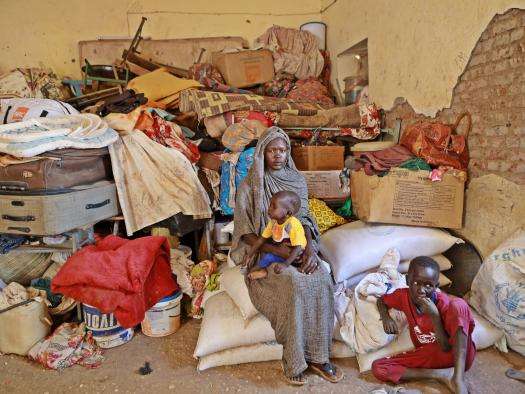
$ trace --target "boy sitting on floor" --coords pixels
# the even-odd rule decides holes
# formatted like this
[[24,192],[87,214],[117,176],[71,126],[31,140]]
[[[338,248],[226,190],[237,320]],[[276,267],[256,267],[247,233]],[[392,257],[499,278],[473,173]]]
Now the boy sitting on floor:
[[474,328],[474,322],[470,309],[463,299],[451,296],[437,290],[439,278],[439,265],[429,257],[417,257],[411,261],[407,277],[408,288],[399,289],[380,298],[377,303],[385,332],[389,334],[398,334],[398,327],[388,312],[389,308],[400,310],[406,315],[411,338],[416,349],[397,355],[377,360],[372,364],[372,372],[377,379],[397,383],[401,380],[436,379],[446,384],[453,392],[464,394],[468,393],[463,373],[472,366],[476,351],[471,335]]
[[261,246],[271,238],[275,243],[284,242],[289,242],[292,247],[292,251],[287,259],[268,253],[263,254],[258,262],[259,269],[252,270],[247,277],[252,280],[263,278],[267,276],[267,268],[274,263],[279,263],[274,266],[274,272],[278,274],[291,264],[298,258],[305,248],[307,243],[303,226],[295,216],[299,210],[301,205],[300,198],[295,192],[289,191],[279,191],[272,196],[268,210],[270,221],[262,233],[246,255],[242,266],[248,266],[250,261],[254,258]]

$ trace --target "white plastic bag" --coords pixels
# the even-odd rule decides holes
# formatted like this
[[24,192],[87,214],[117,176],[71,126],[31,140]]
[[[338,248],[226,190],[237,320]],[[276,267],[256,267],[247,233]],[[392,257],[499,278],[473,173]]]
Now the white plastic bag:
[[472,284],[469,302],[479,313],[495,325],[505,331],[507,342],[510,347],[525,356],[525,229],[520,229],[509,239],[496,248],[483,263]]
[[444,252],[456,243],[462,243],[461,239],[452,236],[448,233],[438,229],[422,227],[367,224],[361,221],[357,221],[329,230],[321,236],[320,250],[332,267],[333,274],[335,281],[339,283],[360,273],[378,266],[381,259],[389,248],[395,248],[400,252],[401,260],[409,260],[419,256],[433,256]]

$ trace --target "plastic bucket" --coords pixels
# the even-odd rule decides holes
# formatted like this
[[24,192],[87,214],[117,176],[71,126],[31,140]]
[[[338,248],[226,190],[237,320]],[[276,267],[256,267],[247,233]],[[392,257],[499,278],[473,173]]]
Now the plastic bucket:
[[113,313],[105,314],[89,304],[83,304],[83,314],[87,329],[91,331],[96,342],[102,348],[112,348],[127,343],[133,338],[134,332],[133,328],[124,328],[119,325],[118,322]]
[[180,303],[182,298],[182,294],[180,291],[162,299],[149,310],[146,312],[145,317],[141,324],[142,332],[146,335],[152,337],[162,337],[170,335],[177,331],[180,327],[180,318],[181,308]]

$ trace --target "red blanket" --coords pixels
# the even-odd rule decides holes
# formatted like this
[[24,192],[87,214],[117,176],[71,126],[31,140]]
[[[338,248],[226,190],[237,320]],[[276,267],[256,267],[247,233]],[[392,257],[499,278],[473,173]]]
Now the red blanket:
[[80,302],[92,305],[104,313],[114,313],[120,325],[125,328],[133,327],[141,322],[144,318],[145,312],[162,298],[169,295],[179,289],[173,278],[169,262],[170,258],[169,245],[165,237],[152,236],[129,240],[111,235],[96,244],[85,247],[70,257],[52,281],[52,291],[72,298]]

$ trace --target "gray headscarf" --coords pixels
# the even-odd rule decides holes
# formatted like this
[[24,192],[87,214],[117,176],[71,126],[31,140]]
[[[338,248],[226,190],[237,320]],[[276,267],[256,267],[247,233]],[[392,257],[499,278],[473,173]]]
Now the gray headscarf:
[[[256,147],[253,164],[244,180],[237,190],[234,218],[234,226],[233,241],[230,256],[236,264],[240,264],[247,250],[247,246],[240,238],[245,235],[253,233],[259,235],[268,223],[268,217],[267,213],[271,196],[278,191],[287,190],[296,192],[301,200],[301,208],[296,216],[304,226],[310,228],[316,249],[319,237],[318,225],[309,214],[308,203],[308,193],[305,179],[295,166],[290,154],[290,141],[288,135],[281,129],[275,126],[268,129],[260,138]],[[278,138],[284,139],[288,148],[286,164],[282,169],[275,171],[265,168],[264,152],[268,144]]]

